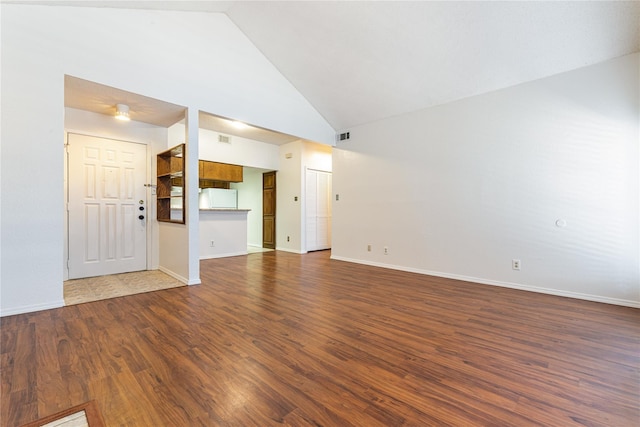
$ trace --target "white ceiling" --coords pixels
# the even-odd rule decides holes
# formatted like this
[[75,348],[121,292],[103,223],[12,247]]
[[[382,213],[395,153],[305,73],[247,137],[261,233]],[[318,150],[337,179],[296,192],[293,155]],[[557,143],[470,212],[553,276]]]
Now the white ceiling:
[[398,1],[379,2],[369,1],[342,2],[338,1],[224,1],[43,1],[34,3],[85,6],[197,11],[225,13],[337,131],[354,126],[538,79],[628,54],[640,51],[640,1],[569,2],[477,1],[466,2]]
[[[114,116],[116,109],[116,104],[124,104],[130,107],[130,119],[163,127],[168,127],[179,122],[184,122],[186,107],[170,103],[75,77],[65,75],[65,96],[64,103],[66,107]],[[298,137],[253,126],[247,126],[240,129],[235,126],[233,120],[207,113],[201,112],[199,116],[199,127],[233,136],[237,136],[276,145],[280,145],[297,140]]]
[[451,2],[416,1],[410,2],[364,2],[237,2],[226,12],[231,19],[327,120],[335,129],[339,130],[545,77],[600,62],[640,50],[640,2],[503,2],[497,1]]
[[127,104],[130,108],[130,116],[131,120],[142,122],[164,127],[168,127],[184,119],[186,108],[181,106],[158,100],[75,77],[65,75],[64,105],[67,107],[115,116],[116,104]]
[[295,141],[301,138],[294,136],[262,128],[245,124],[240,129],[235,125],[239,122],[215,115],[201,112],[199,116],[199,122],[200,128],[211,130],[228,135],[237,136],[276,145],[280,145]]

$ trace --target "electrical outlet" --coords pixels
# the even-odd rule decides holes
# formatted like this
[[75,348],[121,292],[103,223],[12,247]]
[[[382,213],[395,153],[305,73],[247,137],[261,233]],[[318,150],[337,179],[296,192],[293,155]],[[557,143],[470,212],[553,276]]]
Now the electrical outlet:
[[385,246],[384,249],[384,255],[388,255],[389,251],[388,252],[388,247]]
[[210,243],[210,247],[215,247],[215,245],[214,240],[211,240]]
[[291,241],[290,240],[290,236],[287,236],[287,242]]
[[370,245],[367,245],[367,251],[370,252],[371,252],[372,248],[372,245],[368,244]]
[[512,269],[515,270],[521,270],[521,261],[518,259],[512,259]]

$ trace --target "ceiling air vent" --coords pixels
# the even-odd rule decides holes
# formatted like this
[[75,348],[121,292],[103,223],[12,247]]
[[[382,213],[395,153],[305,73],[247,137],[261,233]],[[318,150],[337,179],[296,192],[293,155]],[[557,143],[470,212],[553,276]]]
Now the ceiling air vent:
[[338,134],[338,141],[342,141],[350,139],[350,132],[344,132],[346,133],[342,133]]
[[230,144],[231,142],[231,137],[227,135],[218,134],[218,141],[222,143],[225,143]]

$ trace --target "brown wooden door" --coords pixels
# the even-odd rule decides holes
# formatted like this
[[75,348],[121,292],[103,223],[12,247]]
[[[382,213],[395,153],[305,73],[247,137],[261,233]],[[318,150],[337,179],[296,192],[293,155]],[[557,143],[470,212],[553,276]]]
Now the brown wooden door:
[[263,247],[266,248],[275,249],[276,241],[276,171],[263,173]]

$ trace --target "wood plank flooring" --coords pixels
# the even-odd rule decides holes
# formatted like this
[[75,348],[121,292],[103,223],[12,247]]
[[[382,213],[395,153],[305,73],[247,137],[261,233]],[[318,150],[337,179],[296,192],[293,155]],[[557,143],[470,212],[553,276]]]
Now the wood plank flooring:
[[95,398],[107,426],[608,426],[640,426],[640,310],[475,284],[330,260],[328,251],[299,255],[275,251],[239,257],[207,260],[201,263],[202,285],[165,290],[3,318],[1,326],[1,426],[17,426]]

